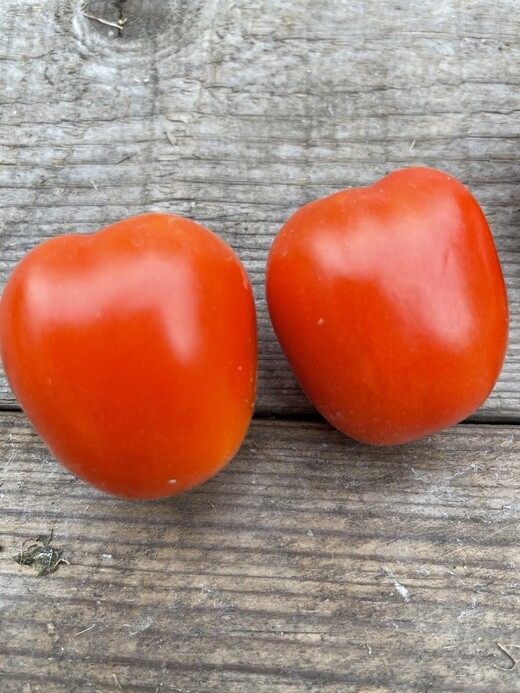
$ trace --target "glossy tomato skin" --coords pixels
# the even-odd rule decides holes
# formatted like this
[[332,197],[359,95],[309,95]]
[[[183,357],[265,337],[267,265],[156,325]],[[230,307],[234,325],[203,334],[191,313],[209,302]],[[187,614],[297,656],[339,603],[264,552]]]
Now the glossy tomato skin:
[[221,469],[237,452],[251,420],[255,395],[257,356],[256,318],[252,290],[245,271],[233,251],[213,233],[192,221],[166,214],[149,214],[119,222],[93,235],[69,235],[50,239],[29,252],[14,270],[7,283],[0,304],[0,342],[2,362],[13,391],[33,426],[56,457],[77,476],[107,493],[128,498],[154,498],[177,493],[205,481]]
[[505,285],[490,230],[482,211],[469,191],[451,176],[425,167],[398,170],[369,187],[342,191],[304,206],[291,217],[275,239],[268,260],[266,284],[268,306],[274,329],[289,362],[308,397],[331,424],[356,440],[377,445],[397,445],[423,437],[463,420],[485,400],[499,376],[506,350],[508,331],[508,309]]

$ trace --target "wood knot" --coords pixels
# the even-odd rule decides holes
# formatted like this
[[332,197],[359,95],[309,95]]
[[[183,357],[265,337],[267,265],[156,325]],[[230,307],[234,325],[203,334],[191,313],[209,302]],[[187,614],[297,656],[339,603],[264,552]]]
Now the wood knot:
[[126,42],[150,39],[173,28],[178,21],[182,21],[181,7],[176,6],[185,4],[181,2],[167,2],[161,0],[83,0],[81,7],[81,12],[85,20],[89,32],[93,32],[105,38],[118,38]]

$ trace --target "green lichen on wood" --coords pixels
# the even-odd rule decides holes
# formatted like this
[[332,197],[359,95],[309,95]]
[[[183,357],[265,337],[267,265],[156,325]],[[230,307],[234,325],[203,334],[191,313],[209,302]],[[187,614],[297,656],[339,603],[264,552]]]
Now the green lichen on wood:
[[56,571],[59,565],[63,563],[69,565],[68,561],[63,556],[63,550],[55,548],[51,544],[53,533],[46,535],[39,535],[36,539],[34,543],[25,548],[18,554],[14,556],[14,560],[21,565],[33,566],[37,576],[44,576]]

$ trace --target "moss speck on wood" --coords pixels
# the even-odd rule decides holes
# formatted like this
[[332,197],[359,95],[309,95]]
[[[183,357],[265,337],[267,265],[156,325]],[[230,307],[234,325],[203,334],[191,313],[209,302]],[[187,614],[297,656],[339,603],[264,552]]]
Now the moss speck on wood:
[[16,562],[22,565],[33,566],[37,576],[45,576],[57,570],[58,566],[62,563],[69,564],[67,560],[63,557],[63,550],[51,546],[52,536],[52,532],[48,535],[39,535],[36,539],[34,543],[25,548],[13,558]]

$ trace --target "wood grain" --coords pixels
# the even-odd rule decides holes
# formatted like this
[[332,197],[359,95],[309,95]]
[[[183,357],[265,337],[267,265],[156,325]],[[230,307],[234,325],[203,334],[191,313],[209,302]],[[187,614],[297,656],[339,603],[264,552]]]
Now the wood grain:
[[[0,286],[21,256],[44,238],[71,231],[91,232],[126,216],[153,210],[182,214],[209,226],[233,246],[245,263],[254,284],[259,312],[260,366],[257,414],[312,417],[312,410],[286,364],[267,317],[263,287],[265,261],[272,238],[291,213],[303,203],[345,187],[368,184],[396,167],[423,164],[447,170],[469,186],[488,215],[504,267],[511,302],[512,324],[508,361],[495,391],[476,416],[480,420],[519,421],[520,384],[519,274],[517,233],[519,220],[518,110],[520,13],[517,0],[490,3],[483,0],[430,0],[396,3],[379,0],[322,1],[234,0],[91,0],[3,0],[0,6]],[[2,378],[0,396],[3,405],[13,405],[13,396]],[[115,23],[126,20],[122,31],[84,15]]]
[[[54,462],[20,413],[0,414],[0,567],[1,595],[0,687],[2,691],[230,691],[437,691],[508,692],[519,689],[516,661],[520,658],[520,625],[517,619],[520,553],[518,464],[520,437],[516,427],[466,424],[406,447],[390,449],[367,448],[318,423],[255,421],[240,455],[216,478],[188,494],[158,502],[129,503],[102,495],[75,479]],[[31,568],[19,566],[12,558],[24,542],[51,530],[70,563],[48,577],[34,577]]]
[[[19,411],[4,378],[0,378],[0,521],[0,687],[1,693],[147,691],[250,693],[390,693],[394,691],[504,693],[520,690],[519,577],[519,432],[520,410],[519,136],[519,8],[517,0],[425,0],[416,3],[375,0],[188,0],[2,0],[0,7],[0,288],[20,257],[42,240],[69,231],[91,232],[124,217],[153,210],[182,214],[212,228],[236,249],[253,280],[259,315],[260,365],[257,416],[239,456],[216,478],[188,494],[160,502],[130,503],[99,494],[72,477],[52,459]],[[504,268],[511,304],[511,338],[507,362],[497,388],[473,421],[411,445],[393,449],[366,448],[319,423],[286,364],[268,321],[263,286],[265,263],[272,239],[285,220],[303,203],[345,187],[369,184],[394,168],[425,164],[448,171],[470,187],[488,216]],[[70,564],[40,579],[12,559],[24,543],[51,531]]]

